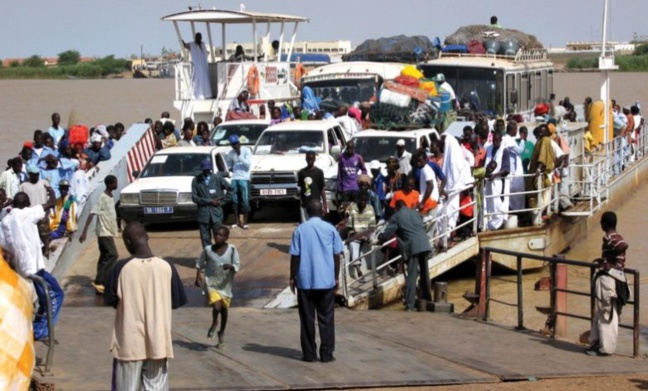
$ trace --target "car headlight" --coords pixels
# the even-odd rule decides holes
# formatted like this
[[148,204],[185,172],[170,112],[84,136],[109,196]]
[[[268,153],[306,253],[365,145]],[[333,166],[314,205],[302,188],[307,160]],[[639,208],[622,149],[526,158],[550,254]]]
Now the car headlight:
[[122,193],[120,196],[120,200],[122,204],[139,204],[139,194],[137,193]]
[[193,202],[192,197],[192,193],[179,193],[178,198],[178,203],[191,203]]

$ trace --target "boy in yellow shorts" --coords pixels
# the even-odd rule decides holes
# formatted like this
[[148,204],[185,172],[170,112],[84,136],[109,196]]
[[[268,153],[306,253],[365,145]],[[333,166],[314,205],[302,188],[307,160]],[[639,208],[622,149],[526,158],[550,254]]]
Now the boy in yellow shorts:
[[208,298],[208,305],[212,307],[212,314],[213,320],[207,335],[207,339],[213,339],[216,331],[219,313],[221,317],[220,328],[218,332],[218,341],[217,348],[224,348],[224,333],[228,317],[228,310],[231,304],[233,279],[240,266],[239,256],[235,246],[227,243],[229,236],[229,228],[222,226],[214,232],[214,244],[205,247],[196,264],[197,272],[195,284],[198,288],[202,286]]

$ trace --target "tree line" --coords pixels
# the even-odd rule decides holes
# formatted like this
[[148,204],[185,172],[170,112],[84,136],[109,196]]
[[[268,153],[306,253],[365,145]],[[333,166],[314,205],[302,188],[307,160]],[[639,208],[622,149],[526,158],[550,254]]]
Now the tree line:
[[0,61],[0,79],[45,78],[67,78],[71,77],[84,78],[100,78],[116,74],[120,74],[129,69],[129,61],[125,59],[117,58],[112,55],[100,58],[96,58],[88,62],[81,62],[81,57],[79,52],[75,50],[68,50],[58,54],[57,64],[54,66],[46,66],[45,60],[40,55],[33,55],[21,62],[17,61],[12,62],[6,66],[2,66],[2,61]]
[[[615,62],[621,72],[644,72],[648,71],[648,44],[642,44],[635,47],[633,54],[629,55],[625,55],[615,56]],[[566,66],[568,70],[590,69],[594,69],[598,68],[598,56],[594,57],[572,58],[567,62]]]

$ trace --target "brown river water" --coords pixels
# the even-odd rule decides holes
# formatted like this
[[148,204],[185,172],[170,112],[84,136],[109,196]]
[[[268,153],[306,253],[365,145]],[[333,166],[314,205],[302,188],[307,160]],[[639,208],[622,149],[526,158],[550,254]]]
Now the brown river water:
[[[111,79],[102,80],[0,80],[0,157],[5,161],[16,154],[24,141],[30,140],[35,129],[46,130],[50,125],[50,115],[54,112],[60,112],[63,125],[67,127],[71,117],[78,123],[84,123],[91,126],[121,122],[128,128],[132,123],[143,122],[145,118],[159,119],[161,111],[170,111],[173,118],[179,119],[180,113],[173,108],[174,82],[168,79]],[[648,251],[648,243],[645,239],[646,216],[635,211],[643,209],[643,200],[648,199],[648,186],[644,185],[617,210],[619,217],[619,230],[630,244],[628,266],[639,269],[648,277],[648,264],[642,261],[642,255]],[[568,95],[575,104],[583,101],[586,96],[598,97],[601,76],[597,73],[557,73],[555,77],[554,90],[559,100]],[[638,100],[644,105],[644,112],[648,111],[648,73],[612,73],[611,78],[611,93],[620,105],[629,105]],[[543,306],[549,303],[549,292],[533,292],[533,285],[539,278],[548,274],[546,270],[525,274],[524,281],[525,323],[528,328],[540,330],[546,318],[534,309],[536,305]],[[460,269],[440,278],[449,282],[449,299],[456,304],[456,312],[462,311],[468,305],[460,296],[466,291],[474,289],[473,270],[472,265],[466,265]],[[577,245],[566,256],[571,259],[590,260],[600,254],[601,232],[593,230],[586,239]],[[504,302],[515,303],[516,285],[495,279],[492,284],[492,296]],[[514,325],[517,319],[515,307],[493,302],[491,316],[496,321],[508,325]],[[587,289],[588,284],[587,273],[572,269],[569,276],[569,286],[573,289]],[[589,309],[587,299],[574,298],[569,300],[569,309],[584,315]],[[571,340],[588,328],[587,322],[570,321],[568,327]],[[628,307],[622,321],[629,322],[632,309]],[[627,331],[622,331],[623,344],[628,346]],[[641,320],[648,324],[648,312],[644,311]],[[502,273],[502,279],[514,280],[514,276]],[[644,290],[642,300],[648,299],[648,290]]]

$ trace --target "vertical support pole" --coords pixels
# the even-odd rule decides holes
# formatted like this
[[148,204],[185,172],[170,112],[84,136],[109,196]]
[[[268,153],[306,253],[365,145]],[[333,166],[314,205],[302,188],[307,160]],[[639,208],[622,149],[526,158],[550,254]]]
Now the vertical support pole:
[[591,267],[590,270],[590,317],[593,321],[595,314],[595,296],[593,280],[596,271],[594,267]]
[[[280,32],[279,45],[276,62],[282,62],[281,57],[283,53],[284,45],[284,36],[285,22],[281,22]],[[286,61],[290,63],[290,58],[287,58]]]
[[557,312],[556,297],[557,292],[556,289],[556,281],[557,277],[556,276],[557,272],[556,270],[557,262],[550,262],[550,304],[551,310],[550,315],[551,323],[549,327],[555,337],[556,314]]
[[227,59],[226,37],[226,24],[224,23],[221,24],[222,34],[222,56],[221,61],[226,61]]
[[524,323],[523,300],[523,288],[522,257],[519,255],[516,256],[517,272],[517,311],[518,321],[517,330],[525,330]]
[[[558,264],[555,268],[556,282],[552,283],[555,287],[556,312],[561,313],[567,313],[567,293],[563,291],[567,289],[568,269],[567,265],[563,264]],[[567,317],[558,315],[556,315],[554,336],[558,337],[562,337],[566,336],[567,330]]]
[[634,275],[634,279],[633,300],[634,301],[633,308],[633,357],[638,357],[639,353],[640,323],[639,325],[640,315],[640,272],[636,271]]
[[476,292],[479,294],[479,299],[477,305],[477,316],[485,320],[487,319],[487,309],[486,311],[487,303],[487,281],[487,260],[490,255],[488,249],[484,248],[482,250],[480,266],[478,273]]
[[371,268],[372,278],[372,283],[373,289],[377,289],[378,285],[377,281],[376,260],[376,252],[374,252],[370,257]]
[[289,47],[289,50],[287,56],[287,60],[289,61],[291,57],[293,50],[295,40],[296,36],[296,32],[298,27],[298,22],[295,22],[295,24],[293,30]]
[[207,32],[209,45],[209,51],[211,59],[211,63],[215,63],[216,62],[215,57],[214,48],[211,30],[211,27],[209,23],[205,23],[206,25]]
[[253,37],[252,41],[253,45],[253,52],[254,60],[253,60],[256,65],[257,61],[257,38],[256,21],[257,20],[253,19]]
[[486,267],[485,289],[486,293],[485,300],[486,308],[484,321],[490,319],[490,299],[491,295],[490,288],[491,275],[492,255],[489,249],[486,259],[486,264],[485,269]]

